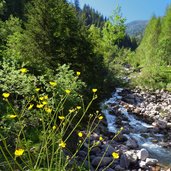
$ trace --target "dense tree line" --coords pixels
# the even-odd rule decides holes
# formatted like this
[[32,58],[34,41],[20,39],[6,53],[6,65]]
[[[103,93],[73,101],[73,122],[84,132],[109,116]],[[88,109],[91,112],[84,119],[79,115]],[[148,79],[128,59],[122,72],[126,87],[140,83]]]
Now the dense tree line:
[[159,88],[165,88],[169,90],[170,90],[171,82],[171,76],[170,78],[171,68],[170,66],[171,62],[171,7],[170,5],[167,9],[164,17],[159,17],[153,16],[149,22],[146,28],[143,39],[142,39],[141,43],[136,52],[135,58],[133,61],[135,67],[140,69],[142,74],[138,74],[137,81],[140,84],[144,87]]

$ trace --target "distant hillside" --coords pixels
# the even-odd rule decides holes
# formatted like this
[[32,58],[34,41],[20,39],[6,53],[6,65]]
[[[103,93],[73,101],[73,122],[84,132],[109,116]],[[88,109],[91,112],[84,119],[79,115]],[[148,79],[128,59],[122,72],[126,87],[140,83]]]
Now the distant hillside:
[[147,24],[148,24],[148,21],[146,20],[137,20],[139,21],[134,21],[127,24],[126,25],[127,29],[126,27],[126,32],[130,37],[134,37],[139,38],[141,39]]

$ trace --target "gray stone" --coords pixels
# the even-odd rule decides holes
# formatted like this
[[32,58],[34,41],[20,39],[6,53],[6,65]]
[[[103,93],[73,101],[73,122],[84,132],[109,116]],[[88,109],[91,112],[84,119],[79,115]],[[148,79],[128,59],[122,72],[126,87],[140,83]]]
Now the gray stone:
[[128,166],[129,168],[130,162],[128,158],[127,155],[123,154],[122,154],[120,158],[120,165],[122,168],[126,168],[127,170]]
[[167,121],[163,120],[158,120],[157,119],[156,124],[159,128],[165,129],[167,126]]
[[[99,157],[95,157],[92,161],[92,165],[95,167],[97,167],[99,165],[99,167],[107,166],[108,164],[112,162],[113,159],[110,157],[102,157],[104,158]],[[99,163],[100,163],[101,164],[99,164]]]
[[126,143],[126,146],[130,147],[128,148],[133,148],[134,149],[138,147],[138,146],[137,142],[133,139],[128,139]]
[[144,168],[146,168],[146,162],[144,161],[140,161],[139,163],[139,167]]
[[106,154],[106,156],[111,156],[112,152],[116,151],[114,147],[113,147],[109,144],[105,144],[103,147],[104,151]]
[[131,163],[136,163],[138,159],[137,155],[134,150],[129,151],[125,152],[126,155],[130,162]]
[[146,165],[154,166],[155,165],[159,162],[158,161],[157,159],[150,158],[146,158]]
[[96,154],[95,155],[100,153],[101,151],[102,150],[98,147],[93,147],[95,148],[92,148],[90,153],[92,154]]
[[81,157],[86,157],[87,155],[88,154],[84,151],[82,150],[78,152],[78,155]]
[[143,161],[147,159],[146,158],[150,157],[149,156],[149,154],[147,150],[143,148],[144,149],[139,150],[137,154],[138,159],[143,160]]
[[118,164],[115,168],[115,171],[124,171],[126,170],[119,165]]

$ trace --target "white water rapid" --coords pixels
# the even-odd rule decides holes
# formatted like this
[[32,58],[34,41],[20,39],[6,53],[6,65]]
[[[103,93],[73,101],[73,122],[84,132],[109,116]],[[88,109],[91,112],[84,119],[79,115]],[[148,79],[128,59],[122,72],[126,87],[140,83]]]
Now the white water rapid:
[[142,121],[137,119],[133,114],[128,113],[127,109],[121,105],[120,105],[119,101],[123,98],[119,94],[124,89],[120,88],[117,88],[110,99],[104,102],[102,106],[102,111],[104,114],[106,118],[108,125],[108,130],[115,133],[120,129],[121,125],[117,125],[116,122],[117,116],[115,116],[115,112],[112,106],[118,106],[118,110],[125,119],[122,120],[123,125],[127,125],[131,131],[130,130],[127,134],[123,134],[129,139],[130,138],[135,140],[141,149],[142,148],[146,148],[150,154],[152,158],[158,159],[159,163],[163,164],[161,165],[171,166],[171,149],[163,148],[165,147],[160,146],[160,143],[153,142],[153,140],[157,140],[157,142],[161,142],[163,141],[163,137],[164,135],[151,131],[149,131],[154,129],[154,127],[153,126]]

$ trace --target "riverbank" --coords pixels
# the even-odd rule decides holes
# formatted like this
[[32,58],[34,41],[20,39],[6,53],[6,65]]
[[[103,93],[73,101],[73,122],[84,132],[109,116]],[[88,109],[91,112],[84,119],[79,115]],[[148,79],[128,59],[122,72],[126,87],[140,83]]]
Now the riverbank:
[[[90,143],[98,143],[95,147],[91,149],[90,154],[91,171],[96,170],[103,170],[107,165],[111,166],[104,170],[110,171],[117,170],[130,170],[134,171],[138,170],[159,171],[169,171],[169,167],[171,167],[171,141],[170,117],[169,113],[171,108],[170,102],[171,96],[168,92],[161,91],[163,92],[143,92],[138,89],[134,90],[124,89],[116,89],[116,91],[109,100],[106,100],[102,105],[102,111],[106,117],[106,121],[101,122],[97,129],[93,133],[90,138]],[[78,158],[81,162],[85,159],[87,150],[87,145],[85,142],[78,154]],[[112,162],[112,153],[117,152],[120,157]],[[84,163],[86,163],[88,166],[88,160]],[[101,136],[103,139],[99,140]],[[113,165],[110,165],[111,161]]]

